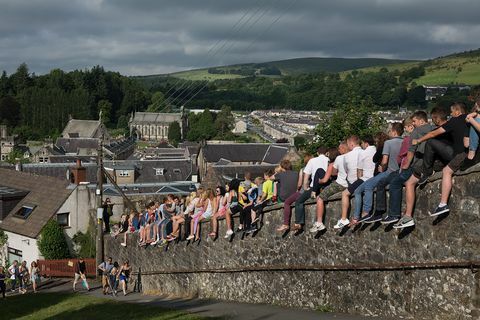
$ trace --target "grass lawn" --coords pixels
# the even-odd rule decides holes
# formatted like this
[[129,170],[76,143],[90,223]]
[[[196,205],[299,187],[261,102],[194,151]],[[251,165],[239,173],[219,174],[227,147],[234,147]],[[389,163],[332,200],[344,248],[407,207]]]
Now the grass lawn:
[[160,308],[155,306],[138,304],[131,304],[121,301],[117,302],[110,299],[98,298],[88,295],[69,293],[40,293],[38,294],[32,294],[20,295],[9,297],[5,300],[0,300],[0,319],[33,319],[37,320],[46,319],[80,319],[84,320],[89,319],[120,319],[124,320],[133,319],[169,319],[174,320],[206,319],[200,317],[182,312]]

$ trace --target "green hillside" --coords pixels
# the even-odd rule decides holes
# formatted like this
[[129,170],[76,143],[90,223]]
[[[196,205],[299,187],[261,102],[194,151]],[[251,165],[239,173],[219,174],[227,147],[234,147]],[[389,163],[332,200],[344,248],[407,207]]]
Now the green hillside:
[[[438,85],[461,84],[473,85],[480,84],[480,49],[474,50],[450,55],[430,60],[419,62],[410,62],[398,64],[394,64],[383,66],[390,71],[396,70],[401,71],[421,65],[425,66],[425,75],[419,78],[412,80],[420,85]],[[382,66],[371,67],[356,69],[357,71],[368,72],[377,72]],[[341,73],[344,75],[352,71],[352,70]]]
[[[400,64],[412,61],[405,60],[364,58],[299,58],[269,62],[259,63],[251,63],[190,70],[169,74],[169,76],[186,80],[206,80],[211,81],[221,79],[232,79],[245,77],[254,75],[258,76],[275,77],[290,75],[296,75],[308,73],[327,72],[340,72],[348,70],[377,66],[387,66],[393,64]],[[151,75],[147,76],[136,77],[146,80],[152,80],[156,78],[168,76],[166,75]]]

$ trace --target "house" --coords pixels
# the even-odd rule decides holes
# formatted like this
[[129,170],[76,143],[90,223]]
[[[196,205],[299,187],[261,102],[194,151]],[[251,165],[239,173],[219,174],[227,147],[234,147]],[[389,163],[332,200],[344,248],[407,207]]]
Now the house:
[[272,144],[250,143],[212,143],[210,142],[203,145],[200,150],[197,159],[200,181],[204,186],[213,187],[220,183],[224,183],[226,177],[236,177],[243,176],[245,170],[252,170],[258,167],[261,169],[261,173],[267,169],[276,167],[280,162],[289,153],[290,149],[289,144]]
[[8,135],[7,126],[5,125],[0,125],[0,161],[6,161],[8,158],[9,154],[13,151],[15,146],[16,146],[15,136],[10,136]]
[[41,231],[50,219],[55,219],[64,229],[67,240],[71,249],[73,248],[72,237],[79,231],[86,232],[91,219],[90,215],[95,207],[95,198],[91,196],[90,192],[82,180],[85,176],[83,170],[73,165],[72,170],[75,184],[66,179],[62,180],[52,177],[35,175],[8,169],[0,169],[0,219],[1,217],[0,229],[4,230],[8,237],[7,248],[9,261],[18,260],[25,260],[29,262],[42,258],[37,245]]
[[232,132],[238,134],[242,134],[247,132],[247,123],[245,119],[240,118],[235,121],[235,125],[233,129],[232,128]]
[[103,138],[106,142],[110,140],[110,136],[106,128],[100,120],[86,120],[70,119],[63,131],[61,137],[66,139],[73,138],[84,138],[99,139]]

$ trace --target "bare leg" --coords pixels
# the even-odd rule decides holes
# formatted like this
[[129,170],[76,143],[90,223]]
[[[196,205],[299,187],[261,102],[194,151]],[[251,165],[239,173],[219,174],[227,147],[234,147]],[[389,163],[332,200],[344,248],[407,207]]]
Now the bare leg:
[[325,209],[323,200],[319,197],[317,197],[316,206],[316,211],[317,221],[318,223],[322,223]]
[[442,181],[441,198],[440,202],[446,204],[450,195],[452,187],[452,183],[453,175],[454,172],[448,165],[444,167],[443,172]]
[[413,215],[413,210],[415,202],[415,196],[416,198],[415,192],[415,188],[419,180],[419,179],[412,175],[405,183],[406,204],[406,207],[405,216],[412,217]]
[[341,219],[346,220],[348,217],[348,211],[350,207],[350,193],[347,188],[342,193],[342,208]]

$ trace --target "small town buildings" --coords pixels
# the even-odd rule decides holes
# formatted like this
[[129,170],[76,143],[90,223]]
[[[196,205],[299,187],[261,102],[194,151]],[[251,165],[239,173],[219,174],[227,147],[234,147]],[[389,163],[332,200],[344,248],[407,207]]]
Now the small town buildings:
[[111,138],[104,124],[99,120],[86,120],[70,119],[63,131],[61,137],[67,139],[76,138],[99,139],[103,137],[104,141],[108,142]]

